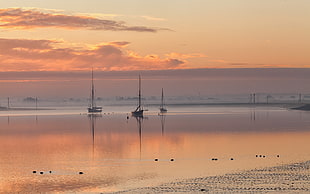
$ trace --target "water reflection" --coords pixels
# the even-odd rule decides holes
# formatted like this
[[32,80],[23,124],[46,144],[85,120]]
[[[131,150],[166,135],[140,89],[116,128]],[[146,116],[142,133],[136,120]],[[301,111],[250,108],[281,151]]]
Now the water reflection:
[[[34,116],[14,117],[0,117],[0,193],[30,192],[95,192],[114,191],[131,185],[146,186],[145,181],[151,183],[168,178],[174,179],[200,175],[204,176],[236,170],[259,165],[268,165],[305,159],[309,159],[310,147],[309,137],[310,138],[309,113],[300,118],[300,112],[281,110],[274,111],[245,109],[241,111],[231,108],[229,114],[226,114],[227,109],[221,114],[191,114],[150,115],[147,120],[143,117],[132,117],[136,119],[127,119],[126,114],[96,115],[65,115],[41,116],[35,118],[41,122],[34,122]],[[50,169],[53,173],[49,175],[32,174],[33,170],[48,172]],[[257,162],[256,154],[265,154],[266,158]],[[255,122],[251,122],[256,111],[258,118]],[[216,163],[211,161],[211,156],[219,159]],[[83,171],[85,175],[79,175],[78,171]],[[227,159],[231,157],[235,158],[233,162]],[[175,158],[174,162],[170,162],[169,158]],[[159,158],[158,162],[154,162],[154,158]],[[166,117],[170,121],[166,124]],[[281,157],[277,158],[278,153]]]
[[250,115],[250,119],[251,121],[255,121],[256,119],[256,114],[255,109],[252,109]]
[[139,138],[139,153],[140,159],[141,161],[142,146],[142,124],[144,117],[142,116],[138,117],[133,117],[136,119],[138,128]]
[[96,119],[100,118],[103,116],[100,114],[90,114],[86,115],[88,116],[90,123],[90,129],[92,140],[92,154],[94,160],[95,150],[95,133]]
[[164,136],[165,126],[166,114],[159,114],[161,125],[161,132],[162,136]]

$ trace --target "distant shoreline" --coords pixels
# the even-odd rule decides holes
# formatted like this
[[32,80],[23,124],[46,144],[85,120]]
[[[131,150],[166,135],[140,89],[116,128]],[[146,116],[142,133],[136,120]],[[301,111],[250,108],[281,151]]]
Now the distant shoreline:
[[[237,103],[233,102],[213,103],[194,103],[196,102],[191,103],[185,102],[187,103],[167,103],[166,106],[171,107],[180,107],[185,106],[183,107],[192,106],[207,106],[236,107],[277,107],[290,109],[295,110],[304,110],[309,111],[310,109],[310,104],[290,103]],[[50,110],[54,110],[56,109],[52,107],[50,108],[45,108],[25,107],[11,107],[9,108],[0,106],[0,111],[21,111]],[[110,107],[121,106],[119,107],[126,106],[133,106],[133,104],[105,104],[107,105],[102,105],[106,107],[112,106]],[[153,104],[147,104],[144,106],[155,107],[159,106],[159,104],[155,104],[151,103]],[[69,107],[71,106],[66,106]]]
[[225,103],[225,102],[223,103],[171,103],[166,105],[169,106],[197,106],[201,105],[210,106],[254,106],[252,107],[259,106],[269,106],[286,107],[298,105],[297,103],[241,103],[229,102]]
[[45,108],[32,108],[22,107],[10,108],[4,107],[0,107],[0,111],[22,111],[37,110],[53,110],[55,109]]
[[[226,107],[224,106],[231,107],[229,106],[244,107],[276,107],[287,108],[291,109],[298,106],[299,106],[303,105],[299,103],[282,103],[284,102],[278,103],[238,103],[232,102],[214,103],[198,103],[200,102],[194,103],[196,102],[191,103],[185,102],[187,103],[170,103],[164,104],[168,107],[185,106],[219,106]],[[133,106],[133,104],[107,104],[103,106]],[[158,107],[159,105],[160,104],[151,103],[149,104],[145,104],[145,106],[154,107]]]

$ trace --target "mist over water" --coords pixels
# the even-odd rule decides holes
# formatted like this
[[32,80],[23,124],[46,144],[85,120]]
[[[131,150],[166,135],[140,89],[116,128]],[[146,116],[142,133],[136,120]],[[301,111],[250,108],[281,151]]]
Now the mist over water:
[[[213,98],[220,97],[227,95],[249,95],[253,93],[268,95],[266,94],[309,94],[310,86],[309,69],[279,68],[241,69],[198,69],[176,70],[140,71],[107,71],[109,72],[97,71],[94,72],[94,81],[96,92],[96,96],[102,98],[129,97],[136,97],[138,86],[138,75],[141,75],[142,81],[142,96],[147,97],[159,97],[163,87],[166,97],[209,97]],[[91,85],[91,70],[87,72],[0,72],[0,83],[1,91],[0,98],[15,97],[25,98],[26,97],[37,97],[40,99],[63,98],[85,99],[89,98]]]
[[[26,96],[20,97],[0,98],[0,107],[7,108],[5,107],[16,108],[20,107],[37,108],[70,107],[87,107],[90,102],[89,97],[82,98],[76,97],[64,98],[66,97],[56,97],[58,98],[47,97]],[[252,95],[254,93],[246,94],[239,94],[231,95],[233,94],[212,95],[204,96],[197,92],[197,95],[191,96],[165,96],[164,99],[166,105],[171,106],[205,105],[228,104],[254,104]],[[295,104],[306,103],[310,103],[310,94],[305,93],[301,94],[297,93],[283,93],[279,94],[267,93],[255,93],[255,104],[292,104],[293,107]],[[105,97],[97,96],[96,103],[99,106],[103,106],[108,112],[111,106],[136,106],[137,102],[137,96],[121,96]],[[155,96],[143,96],[142,101],[143,105],[150,108],[155,109],[159,106],[161,99],[160,95]]]

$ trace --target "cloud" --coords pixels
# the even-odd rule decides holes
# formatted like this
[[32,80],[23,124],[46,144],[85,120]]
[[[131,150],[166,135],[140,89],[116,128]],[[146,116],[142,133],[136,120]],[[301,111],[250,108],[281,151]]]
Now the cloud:
[[109,42],[109,44],[117,47],[125,47],[130,44],[130,42],[124,41],[117,41],[113,42]]
[[174,52],[166,55],[166,56],[173,58],[180,58],[184,59],[193,58],[204,58],[209,56],[206,55],[201,53],[197,53],[183,54]]
[[125,47],[131,43],[124,41],[102,43],[90,47],[79,48],[71,47],[65,47],[66,43],[62,41],[52,40],[37,40],[15,39],[0,39],[0,71],[65,71],[88,70],[91,66],[96,69],[109,71],[114,70],[147,70],[170,69],[184,68],[185,62],[181,59],[168,57],[163,59],[156,55],[151,55],[141,56]]
[[227,64],[231,62],[228,62],[228,61],[221,59],[212,59],[208,61],[218,63],[223,63]]
[[3,53],[7,49],[14,49],[18,48],[31,49],[42,49],[40,50],[46,49],[50,49],[52,48],[50,44],[56,41],[46,40],[36,40],[18,39],[0,39],[0,49]]
[[143,26],[131,26],[127,25],[124,21],[119,21],[103,19],[98,18],[93,16],[73,15],[67,15],[56,12],[45,13],[37,9],[29,9],[27,10],[19,8],[10,8],[6,9],[0,9],[0,28],[13,29],[23,29],[44,28],[49,27],[69,29],[78,29],[97,30],[120,31],[150,32],[156,32],[160,30],[168,30],[170,29],[158,28],[154,28]]
[[0,38],[0,72],[13,71],[79,71],[88,70],[92,67],[98,70],[107,71],[159,70],[172,69],[211,68],[259,68],[283,67],[292,68],[288,65],[266,64],[256,64],[244,62],[232,62],[220,59],[211,59],[204,54],[198,53],[178,53],[174,52],[169,54],[164,55],[164,57],[154,54],[148,54],[143,56],[128,48],[130,42],[124,41],[105,42],[94,45],[82,44],[69,43],[62,40],[42,40],[20,39],[10,39]]
[[184,61],[182,61],[178,59],[167,59],[166,61],[166,65],[169,67],[173,67],[171,68],[184,64]]
[[140,16],[143,18],[147,20],[156,21],[164,21],[167,19],[162,18],[147,16]]

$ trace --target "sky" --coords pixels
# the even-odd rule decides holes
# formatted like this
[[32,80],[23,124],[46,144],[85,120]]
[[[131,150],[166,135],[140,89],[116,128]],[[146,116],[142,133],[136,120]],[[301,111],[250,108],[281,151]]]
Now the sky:
[[[40,88],[48,95],[51,88],[59,88],[58,94],[65,93],[65,87],[61,84],[69,72],[89,72],[92,68],[97,72],[138,72],[153,71],[155,76],[160,71],[200,69],[240,69],[241,75],[235,73],[236,77],[241,76],[245,81],[249,76],[242,77],[250,69],[303,68],[307,71],[310,66],[310,0],[271,0],[267,1],[253,0],[152,0],[145,1],[137,0],[52,0],[11,0],[9,1],[0,1],[0,73],[6,78],[0,78],[0,89],[6,96],[11,93],[18,94],[32,93]],[[293,85],[286,90],[289,92],[297,91],[308,92],[309,79],[301,81],[297,78],[295,70],[291,70],[293,76],[286,72],[287,79],[281,78],[284,82],[296,78]],[[236,91],[245,92],[264,89],[251,86],[240,87],[236,84]],[[186,92],[175,92],[174,94],[187,94],[195,83],[187,80]],[[111,91],[110,95],[117,95],[121,92],[113,92],[107,80],[106,88],[100,89]],[[53,77],[49,80],[41,78],[35,81],[40,75],[48,75]],[[23,87],[17,92],[12,89],[19,86],[23,83]],[[18,74],[28,78],[24,80],[14,76]],[[217,83],[213,82],[210,87],[216,88]],[[228,82],[220,72],[219,77]],[[75,90],[74,94],[80,90],[74,84]],[[76,82],[76,78],[66,81]],[[198,84],[208,85],[207,81]],[[90,81],[83,78],[79,77],[80,80]],[[126,85],[123,78],[123,82],[119,85]],[[96,79],[105,80],[101,76]],[[182,80],[181,73],[178,79]],[[275,85],[276,90],[280,86]],[[192,77],[196,76],[195,72]]]

